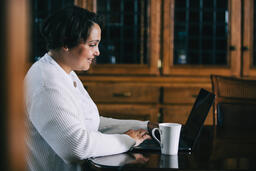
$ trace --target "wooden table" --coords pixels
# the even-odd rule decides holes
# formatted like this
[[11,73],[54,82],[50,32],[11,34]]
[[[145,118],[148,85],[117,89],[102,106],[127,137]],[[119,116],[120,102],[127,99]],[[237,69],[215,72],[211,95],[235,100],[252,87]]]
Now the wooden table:
[[209,170],[256,170],[256,142],[254,138],[245,140],[236,138],[234,139],[230,138],[226,139],[222,137],[218,138],[216,135],[215,127],[207,126],[203,128],[203,129],[198,142],[196,146],[192,152],[179,152],[177,156],[163,155],[158,151],[147,150],[133,151],[121,154],[109,156],[94,158],[95,159],[86,160],[84,167],[85,170],[162,170]]

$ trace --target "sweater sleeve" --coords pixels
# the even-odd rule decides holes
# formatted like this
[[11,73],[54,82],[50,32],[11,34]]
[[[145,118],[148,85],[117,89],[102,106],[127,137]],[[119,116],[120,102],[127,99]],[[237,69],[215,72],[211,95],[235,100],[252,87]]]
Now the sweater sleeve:
[[129,130],[130,129],[138,129],[142,128],[143,129],[147,129],[147,125],[148,121],[130,120],[126,120],[116,119],[104,117],[101,116],[100,118],[100,122],[99,131],[104,133],[111,134],[118,134],[123,133]]
[[124,152],[130,149],[135,143],[135,141],[127,135],[123,134],[104,134],[97,131],[91,131],[87,130],[81,119],[78,114],[74,104],[71,99],[64,95],[61,91],[56,89],[44,88],[35,95],[29,109],[29,118],[39,133],[55,152],[59,156],[67,163],[78,161],[91,157],[95,157],[120,153]]

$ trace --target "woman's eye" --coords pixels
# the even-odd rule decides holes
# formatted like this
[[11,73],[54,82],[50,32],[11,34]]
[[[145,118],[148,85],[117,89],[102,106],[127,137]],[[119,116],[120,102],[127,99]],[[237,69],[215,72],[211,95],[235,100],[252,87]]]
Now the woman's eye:
[[97,45],[95,44],[92,44],[88,46],[92,47],[95,47]]

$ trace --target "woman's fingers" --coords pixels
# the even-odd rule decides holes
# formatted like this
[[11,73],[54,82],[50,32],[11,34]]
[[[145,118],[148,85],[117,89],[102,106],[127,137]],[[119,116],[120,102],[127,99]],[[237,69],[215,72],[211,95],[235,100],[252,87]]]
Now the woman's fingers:
[[137,129],[139,130],[129,130],[126,132],[124,133],[128,135],[136,141],[135,147],[136,146],[137,146],[143,142],[144,140],[149,139],[151,138],[147,131],[148,130],[141,129]]
[[143,136],[148,133],[147,131],[143,129],[138,129],[140,130],[137,130],[140,135]]

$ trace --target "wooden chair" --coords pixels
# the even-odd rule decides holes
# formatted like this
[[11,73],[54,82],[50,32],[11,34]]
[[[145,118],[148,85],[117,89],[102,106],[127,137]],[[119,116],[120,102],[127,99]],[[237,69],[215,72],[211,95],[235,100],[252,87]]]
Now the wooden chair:
[[[256,80],[248,80],[231,77],[219,76],[215,75],[211,75],[212,87],[213,91],[216,96],[214,104],[214,112],[213,117],[214,125],[217,125],[217,128],[220,129],[219,134],[221,137],[230,138],[234,138],[251,139],[252,137],[256,137],[256,131],[255,133],[256,127]],[[235,130],[237,131],[230,131]],[[231,134],[229,133],[234,132]]]

